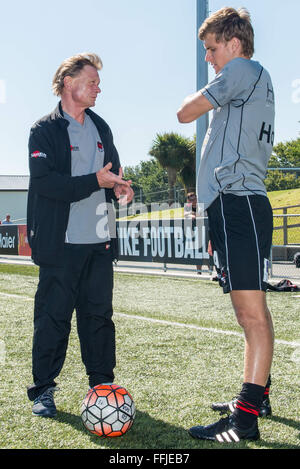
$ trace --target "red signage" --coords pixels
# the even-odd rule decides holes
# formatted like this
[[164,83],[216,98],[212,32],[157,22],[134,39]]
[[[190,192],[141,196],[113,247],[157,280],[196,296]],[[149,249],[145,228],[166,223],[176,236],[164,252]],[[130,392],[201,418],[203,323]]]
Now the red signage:
[[27,226],[25,225],[18,225],[18,254],[22,256],[31,256],[31,250],[28,243],[27,234]]

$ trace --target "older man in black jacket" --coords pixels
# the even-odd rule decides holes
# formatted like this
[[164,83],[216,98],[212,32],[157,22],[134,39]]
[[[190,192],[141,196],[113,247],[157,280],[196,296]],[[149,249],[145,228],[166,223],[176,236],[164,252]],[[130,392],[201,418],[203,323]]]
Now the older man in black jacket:
[[118,198],[121,203],[129,203],[134,196],[129,181],[124,181],[118,155],[109,126],[102,118],[88,108],[93,107],[100,91],[98,71],[102,68],[102,63],[97,54],[77,54],[65,60],[58,69],[53,80],[53,92],[62,98],[54,112],[39,120],[31,129],[29,143],[30,186],[28,196],[27,231],[34,262],[40,266],[39,284],[35,297],[33,351],[33,384],[28,389],[28,398],[33,401],[33,414],[52,418],[56,413],[53,393],[57,389],[55,381],[62,368],[66,353],[71,324],[72,312],[76,308],[78,333],[80,341],[82,359],[86,369],[90,386],[113,381],[115,362],[115,329],[112,319],[113,259],[116,255],[117,244],[111,203]]

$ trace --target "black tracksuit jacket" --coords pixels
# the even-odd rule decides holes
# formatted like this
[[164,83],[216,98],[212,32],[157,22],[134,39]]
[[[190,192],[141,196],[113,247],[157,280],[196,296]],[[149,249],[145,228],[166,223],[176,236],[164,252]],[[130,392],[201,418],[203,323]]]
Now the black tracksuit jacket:
[[[99,190],[99,185],[97,180],[96,173],[71,177],[71,147],[67,128],[69,124],[63,116],[61,101],[55,110],[35,123],[31,129],[29,140],[29,160],[30,178],[27,209],[27,231],[28,241],[32,251],[32,259],[38,265],[49,265],[57,266],[61,265],[70,209],[70,204],[88,197],[95,191]],[[89,109],[85,112],[90,116],[98,130],[105,152],[104,166],[109,162],[113,164],[111,171],[118,175],[120,164],[118,153],[114,145],[111,130],[105,121],[99,116]],[[113,189],[105,189],[107,203],[111,203],[115,198]],[[113,238],[111,243],[113,258],[117,258],[117,239]],[[113,210],[109,210],[110,217]]]

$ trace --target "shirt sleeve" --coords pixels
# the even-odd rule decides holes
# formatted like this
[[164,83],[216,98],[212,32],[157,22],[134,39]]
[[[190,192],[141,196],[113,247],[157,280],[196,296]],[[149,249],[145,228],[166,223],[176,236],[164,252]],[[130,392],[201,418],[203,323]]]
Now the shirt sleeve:
[[236,104],[242,103],[246,100],[250,93],[251,84],[253,83],[253,74],[251,70],[248,66],[248,59],[237,58],[228,62],[212,81],[201,90],[202,94],[208,99],[215,109],[219,107],[222,107],[232,101],[236,101]]

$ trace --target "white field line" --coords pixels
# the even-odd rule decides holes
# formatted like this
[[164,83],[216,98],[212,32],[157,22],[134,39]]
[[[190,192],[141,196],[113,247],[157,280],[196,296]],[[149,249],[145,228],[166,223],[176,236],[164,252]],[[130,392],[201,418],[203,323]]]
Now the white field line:
[[0,292],[0,296],[2,296],[12,298],[20,299],[29,301],[33,301],[34,299],[35,298],[24,296],[19,295],[15,294],[11,294],[2,292]]
[[[244,338],[243,334],[238,332],[232,331],[223,330],[215,328],[211,328],[187,324],[170,321],[162,320],[151,318],[140,316],[133,315],[129,315],[124,313],[113,313],[116,315],[125,317],[129,319],[133,319],[142,320],[154,323],[157,323],[170,326],[174,326],[191,329],[217,334],[236,336],[240,338]],[[295,347],[300,347],[300,340],[299,342],[280,340],[282,339],[275,339],[275,343]]]
[[[127,319],[144,321],[152,323],[160,324],[170,326],[174,326],[183,328],[192,329],[215,334],[219,334],[239,337],[240,338],[244,338],[244,334],[234,331],[230,331],[214,328],[205,327],[182,323],[170,321],[151,318],[136,315],[132,315],[123,313],[114,312],[115,316],[123,317]],[[34,298],[19,295],[0,292],[0,296],[9,297],[33,302]],[[275,343],[295,347],[300,347],[300,342],[292,341],[287,341],[279,339],[275,339]]]

